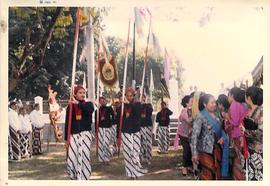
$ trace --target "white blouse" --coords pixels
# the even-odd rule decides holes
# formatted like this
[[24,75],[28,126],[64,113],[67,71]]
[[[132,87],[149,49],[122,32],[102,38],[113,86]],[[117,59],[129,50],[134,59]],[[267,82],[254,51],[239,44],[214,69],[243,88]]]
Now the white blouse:
[[32,127],[31,122],[28,116],[29,115],[22,116],[24,115],[19,115],[19,119],[21,126],[21,132],[25,134],[29,133],[27,132],[32,132]]
[[32,123],[33,126],[37,128],[42,128],[44,127],[44,123],[42,119],[42,115],[39,111],[33,110],[30,114],[30,119]]
[[11,127],[16,131],[21,130],[21,127],[19,119],[18,114],[15,110],[11,109],[9,109],[8,116],[9,126]]

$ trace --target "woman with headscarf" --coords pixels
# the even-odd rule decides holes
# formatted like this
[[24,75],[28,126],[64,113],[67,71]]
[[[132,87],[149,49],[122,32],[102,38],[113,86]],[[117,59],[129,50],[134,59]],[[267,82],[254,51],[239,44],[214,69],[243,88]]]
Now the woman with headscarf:
[[244,161],[243,144],[243,136],[241,133],[241,129],[243,122],[243,120],[247,113],[247,107],[245,104],[245,91],[237,87],[233,87],[229,92],[228,100],[230,104],[229,110],[228,112],[229,114],[227,119],[229,123],[231,129],[230,130],[230,140],[234,149],[236,155],[233,161],[232,175],[234,180],[245,180],[245,173],[243,169],[242,168],[244,165],[245,159]]
[[218,180],[222,178],[228,176],[228,148],[229,146],[228,141],[228,137],[222,128],[222,126],[218,118],[215,113],[216,109],[216,102],[214,97],[209,94],[205,94],[200,101],[201,105],[199,106],[200,110],[193,124],[193,127],[190,144],[192,153],[192,161],[195,163],[199,163],[199,178],[202,180]]
[[139,102],[135,102],[135,92],[132,87],[128,87],[126,91],[125,96],[124,111],[122,117],[122,130],[121,128],[123,143],[123,150],[124,160],[125,166],[126,176],[131,179],[138,179],[136,178],[143,176],[146,172],[147,174],[147,170],[143,169],[140,160],[141,139],[140,130],[141,124],[140,126],[141,118],[141,103]]
[[254,86],[250,87],[246,90],[246,102],[249,106],[250,108],[248,112],[248,114],[244,119],[243,123],[244,123],[246,142],[247,140],[248,152],[249,156],[248,157],[248,164],[247,162],[248,168],[248,180],[263,180],[263,125],[263,106],[262,108],[263,100],[263,90],[260,88]]
[[166,102],[162,102],[161,105],[161,111],[157,113],[156,120],[157,123],[158,121],[158,134],[157,138],[158,142],[159,153],[167,153],[169,149],[170,141],[169,131],[170,117],[173,113],[167,106]]
[[[67,162],[67,171],[70,179],[75,180],[86,180],[90,179],[91,173],[91,164],[90,153],[92,138],[91,128],[92,120],[92,115],[94,110],[94,106],[92,102],[85,102],[85,96],[86,92],[83,86],[77,85],[74,89],[74,94],[72,98],[72,116],[73,117],[69,118],[69,111],[70,107],[68,106],[67,108],[65,124],[65,140],[67,140],[70,134],[70,142],[68,147]],[[71,130],[69,135],[68,130],[69,119],[71,119]]]

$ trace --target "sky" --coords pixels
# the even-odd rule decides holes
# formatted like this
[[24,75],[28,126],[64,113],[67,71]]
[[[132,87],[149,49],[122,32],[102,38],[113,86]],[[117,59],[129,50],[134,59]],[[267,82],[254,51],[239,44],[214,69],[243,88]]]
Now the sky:
[[[259,61],[266,49],[267,31],[266,17],[264,12],[263,7],[236,5],[209,7],[199,7],[173,6],[169,5],[160,7],[148,7],[151,12],[152,16],[153,29],[159,39],[161,47],[165,47],[179,58],[185,70],[183,75],[184,87],[184,92],[188,91],[189,87],[195,85],[201,90],[217,95],[222,81],[227,86],[232,85],[234,80],[239,80],[243,78],[247,78],[251,79],[250,73]],[[106,26],[105,34],[119,37],[125,40],[127,39],[128,17],[132,18],[132,7],[125,7],[115,6],[110,9],[109,16],[105,17],[104,22]],[[146,46],[146,37],[138,38],[141,46]],[[145,35],[147,35],[147,28],[150,20],[146,20],[144,26]]]

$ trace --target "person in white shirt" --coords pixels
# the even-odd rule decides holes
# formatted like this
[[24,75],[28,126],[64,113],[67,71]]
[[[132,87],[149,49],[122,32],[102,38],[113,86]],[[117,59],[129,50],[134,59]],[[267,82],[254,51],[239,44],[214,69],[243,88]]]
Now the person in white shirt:
[[22,156],[22,158],[31,157],[31,147],[30,142],[32,142],[31,137],[30,137],[32,133],[32,128],[30,120],[28,115],[27,114],[26,109],[25,107],[21,107],[19,110],[19,119],[21,126],[20,140],[21,144],[20,145]]
[[12,160],[19,160],[21,159],[20,140],[19,133],[20,135],[21,129],[20,122],[18,117],[17,108],[17,103],[13,101],[13,102],[10,103],[10,106],[8,114],[9,128],[9,159]]
[[40,108],[39,104],[35,104],[34,106],[34,110],[30,113],[30,119],[32,123],[33,129],[33,137],[32,154],[35,155],[42,154],[42,150],[41,145],[42,147],[41,138],[41,133],[44,126],[44,123],[42,119],[42,115],[39,110],[40,110]]
[[56,118],[58,123],[64,123],[65,122],[66,114],[66,109],[64,107],[60,107],[57,113],[57,114]]

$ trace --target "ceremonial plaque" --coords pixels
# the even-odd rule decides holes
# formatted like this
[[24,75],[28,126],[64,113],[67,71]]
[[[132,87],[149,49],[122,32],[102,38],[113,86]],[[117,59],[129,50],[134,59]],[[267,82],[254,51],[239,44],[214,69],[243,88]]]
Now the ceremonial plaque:
[[109,87],[113,87],[117,81],[117,68],[116,66],[114,57],[111,57],[109,61],[110,62],[106,62],[106,60],[104,58],[100,60],[100,79],[102,82],[104,84]]

